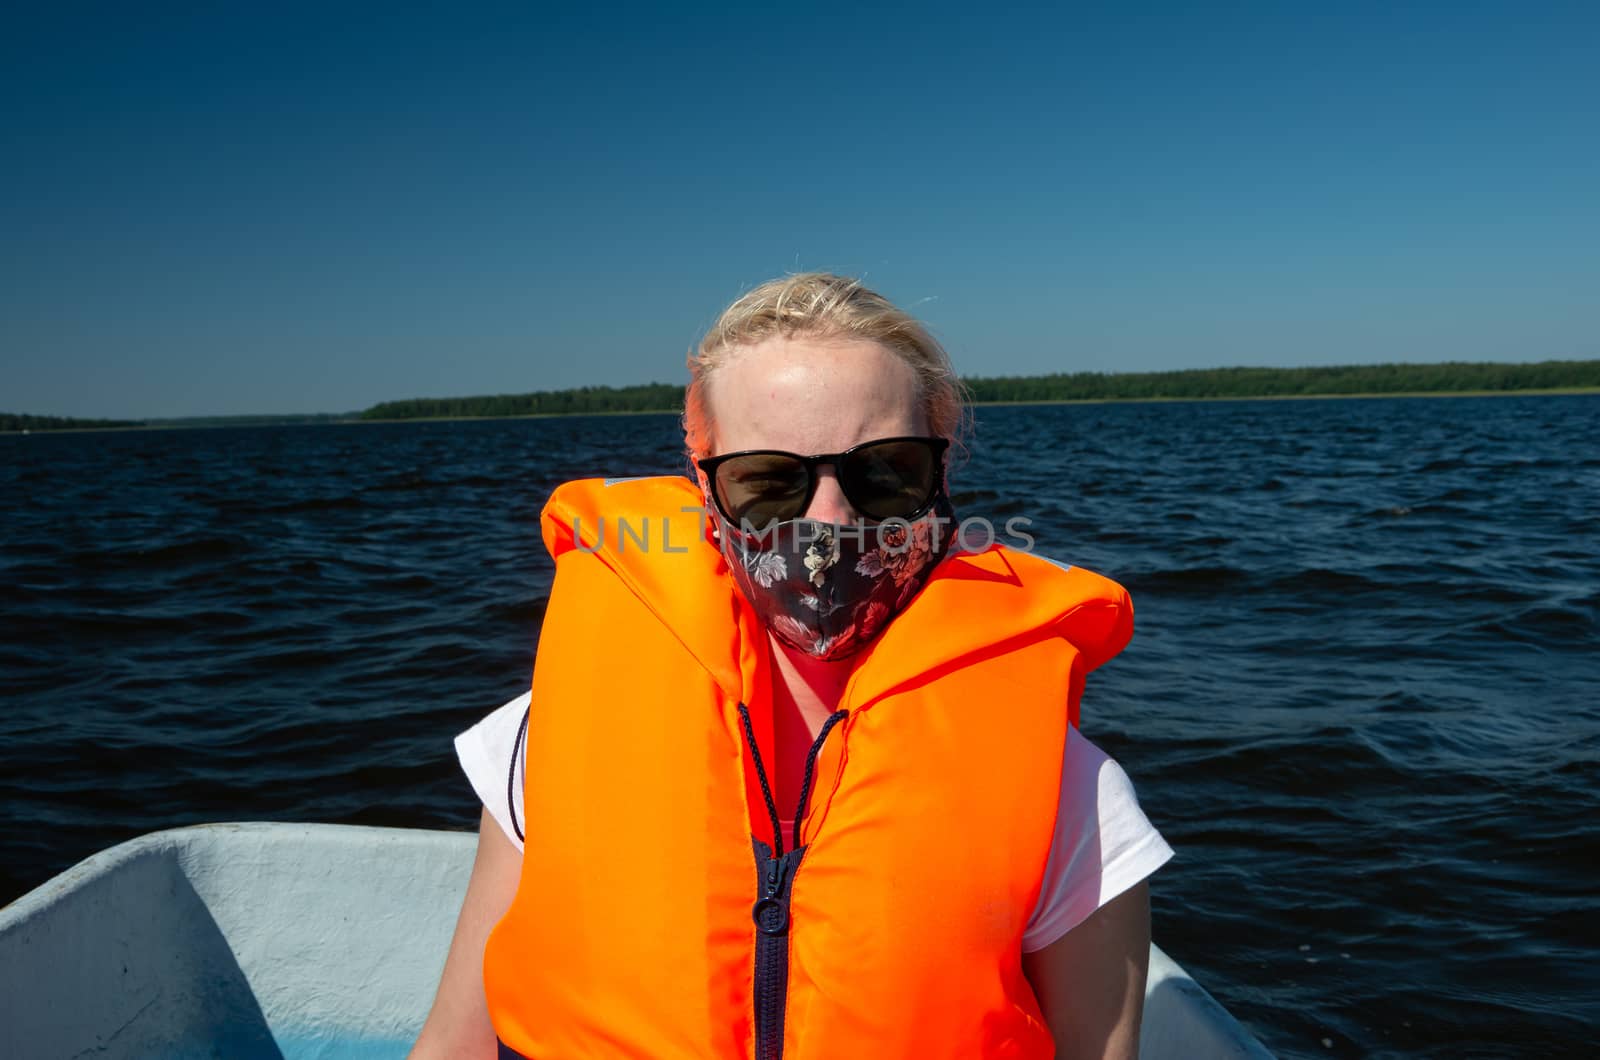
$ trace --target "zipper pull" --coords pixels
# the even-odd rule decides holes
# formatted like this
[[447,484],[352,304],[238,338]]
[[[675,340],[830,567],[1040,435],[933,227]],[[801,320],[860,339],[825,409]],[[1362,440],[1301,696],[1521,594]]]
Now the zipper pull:
[[783,884],[788,872],[791,855],[786,854],[780,859],[768,859],[765,868],[763,897],[757,900],[752,909],[752,918],[761,934],[774,937],[786,935],[790,922],[787,895],[783,893]]

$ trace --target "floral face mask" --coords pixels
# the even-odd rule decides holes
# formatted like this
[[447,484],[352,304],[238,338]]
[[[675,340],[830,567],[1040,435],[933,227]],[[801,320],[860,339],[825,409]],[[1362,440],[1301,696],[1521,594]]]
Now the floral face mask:
[[764,624],[786,645],[822,661],[843,658],[865,648],[914,597],[950,546],[955,534],[954,511],[942,491],[928,512],[914,521],[892,520],[877,524],[836,524],[801,518],[780,523],[760,533],[747,532],[728,523],[714,508],[720,549],[737,584]]

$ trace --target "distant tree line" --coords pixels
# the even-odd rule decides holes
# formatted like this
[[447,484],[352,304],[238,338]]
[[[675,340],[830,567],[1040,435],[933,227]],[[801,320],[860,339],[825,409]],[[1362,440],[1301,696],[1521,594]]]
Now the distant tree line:
[[653,383],[623,387],[593,386],[567,390],[543,391],[521,394],[450,398],[422,398],[384,402],[367,409],[359,415],[363,420],[424,418],[495,417],[597,413],[678,411],[683,407],[684,388],[678,385]]
[[271,414],[249,414],[148,419],[143,422],[143,426],[183,428],[271,426],[346,423],[356,420],[360,414],[353,412],[341,413]]
[[[1463,362],[1295,368],[1232,368],[1136,373],[1077,372],[1034,376],[970,377],[965,380],[975,401],[985,403],[1091,400],[1139,400],[1451,393],[1600,389],[1600,360],[1512,364]],[[76,418],[0,413],[0,431],[167,426],[179,427],[387,420],[682,411],[684,388],[679,385],[653,383],[620,387],[596,386],[519,394],[445,398],[420,398],[380,403],[358,413],[208,417],[145,421]]]
[[[1296,368],[1234,368],[1138,373],[1085,372],[1036,376],[976,377],[965,379],[976,402],[1027,402],[1084,400],[1131,400],[1418,393],[1483,392],[1600,388],[1600,360],[1508,364],[1479,363],[1407,364]],[[522,394],[451,398],[422,398],[380,403],[359,414],[364,420],[430,418],[493,417],[594,413],[682,411],[683,386],[655,383],[628,387],[593,387]]]
[[114,429],[150,427],[193,428],[200,427],[259,426],[351,422],[359,417],[356,413],[274,414],[164,418],[133,420],[95,419],[0,413],[0,431],[36,431],[74,429]]
[[140,426],[140,421],[78,418],[5,413],[0,413],[0,431],[36,431],[97,428],[118,428]]
[[1086,372],[1025,377],[967,378],[974,400],[981,402],[1015,402],[1081,400],[1201,399],[1209,398],[1418,393],[1487,392],[1600,387],[1600,360],[1504,364],[1454,362],[1438,364],[1409,364],[1292,368],[1232,368],[1143,373],[1108,373]]

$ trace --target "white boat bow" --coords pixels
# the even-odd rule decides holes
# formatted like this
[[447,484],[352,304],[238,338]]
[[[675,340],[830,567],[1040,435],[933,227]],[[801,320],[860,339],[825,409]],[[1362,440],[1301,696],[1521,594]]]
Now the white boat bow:
[[[374,1060],[404,1057],[430,1006],[472,863],[476,837],[468,833],[308,824],[241,823],[204,825],[152,833],[96,854],[0,910],[0,1056],[17,1058],[224,1057],[234,1060]],[[1140,1056],[1190,1060],[1271,1055],[1165,953],[1152,945]]]

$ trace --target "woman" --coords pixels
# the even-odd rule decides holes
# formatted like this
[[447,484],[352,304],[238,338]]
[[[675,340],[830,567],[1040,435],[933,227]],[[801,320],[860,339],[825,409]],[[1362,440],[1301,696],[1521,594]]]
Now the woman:
[[550,498],[542,527],[557,568],[529,697],[508,705],[457,740],[463,763],[485,803],[478,854],[435,1004],[414,1056],[1012,1056],[1136,1056],[1149,938],[1146,878],[1171,852],[1141,814],[1124,774],[1074,730],[1084,674],[1119,651],[1132,632],[1127,594],[1106,579],[1004,548],[959,549],[943,466],[966,413],[946,354],[920,324],[853,280],[810,273],[770,282],[733,303],[691,357],[684,427],[697,478],[570,483]]

